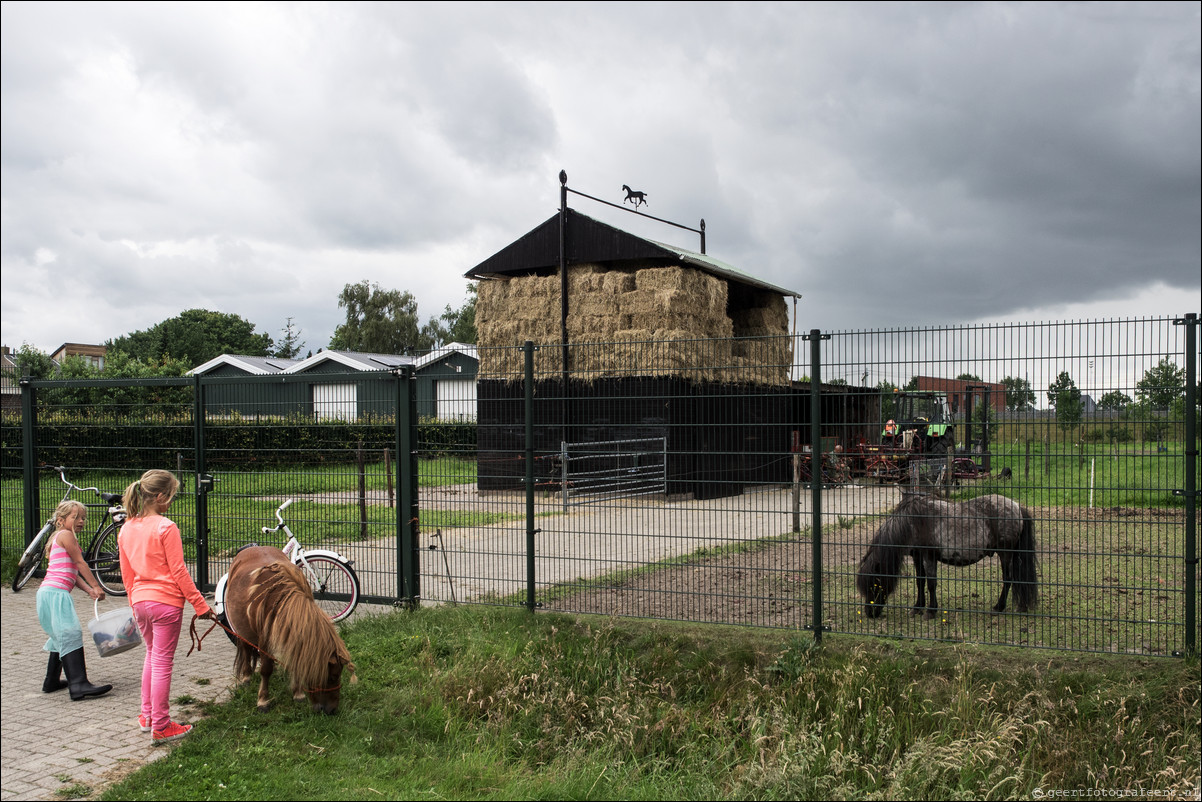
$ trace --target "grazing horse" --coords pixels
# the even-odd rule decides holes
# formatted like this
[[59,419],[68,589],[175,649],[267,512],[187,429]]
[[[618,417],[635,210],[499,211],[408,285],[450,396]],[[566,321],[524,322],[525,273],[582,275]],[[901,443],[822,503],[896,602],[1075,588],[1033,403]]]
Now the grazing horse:
[[[1016,502],[1001,495],[988,495],[965,502],[947,502],[922,494],[907,494],[879,528],[860,564],[856,582],[859,593],[866,600],[865,613],[875,619],[883,614],[883,604],[896,588],[903,561],[907,555],[912,557],[916,570],[917,599],[911,613],[931,620],[936,614],[936,577],[938,562],[956,566],[968,566],[996,553],[1001,563],[1003,585],[999,599],[992,609],[996,613],[1003,612],[1012,585],[1018,610],[1025,613],[1037,603],[1037,577],[1035,543],[1031,513]],[[929,607],[926,598],[925,589],[929,589]]]
[[249,681],[257,665],[261,678],[257,704],[261,712],[270,707],[269,682],[277,661],[290,673],[292,698],[299,700],[308,695],[313,711],[332,714],[338,711],[343,670],[350,671],[352,683],[356,680],[350,655],[330,618],[315,603],[311,589],[303,574],[279,549],[259,546],[242,549],[231,563],[224,598],[225,610],[230,624],[238,637],[234,674],[239,682]]
[[646,204],[646,193],[641,191],[633,191],[628,185],[623,185],[622,189],[628,194],[624,202],[633,201],[635,207]]

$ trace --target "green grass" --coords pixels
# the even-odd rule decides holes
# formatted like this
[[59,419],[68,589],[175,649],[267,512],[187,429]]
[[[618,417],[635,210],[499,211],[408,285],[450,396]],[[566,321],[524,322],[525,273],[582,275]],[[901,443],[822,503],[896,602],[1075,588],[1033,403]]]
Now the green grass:
[[[260,537],[262,526],[275,524],[274,511],[285,498],[327,494],[353,495],[358,492],[359,472],[354,465],[281,471],[241,472],[211,471],[218,480],[209,498],[210,527],[218,542],[227,540],[236,545]],[[360,517],[357,503],[321,504],[319,515],[301,499],[286,512],[289,525],[309,547],[326,540],[358,539]],[[0,541],[3,546],[2,575],[9,578],[23,546],[23,479],[11,478],[0,483],[0,506],[4,511]],[[418,460],[419,487],[434,487],[476,483],[476,462],[454,456]],[[393,518],[383,502],[388,489],[383,461],[365,465],[365,489],[371,496],[368,515],[369,531],[383,537],[379,526]],[[68,473],[68,479],[81,486],[95,486],[106,492],[120,492],[138,476],[132,473],[93,470]],[[486,513],[425,511],[422,525],[449,527],[490,524],[513,517]],[[193,474],[183,473],[180,494],[169,515],[185,529],[193,524],[195,505],[190,497],[195,491]],[[42,510],[39,519],[50,513],[66,489],[53,471],[41,471],[39,488]],[[89,515],[90,529],[85,530],[88,542],[104,511],[94,508]],[[77,493],[73,496],[88,503],[99,502],[95,497]],[[188,541],[185,536],[185,548],[194,548]],[[393,499],[400,499],[394,486]]]
[[227,704],[203,706],[208,716],[171,753],[105,791],[103,799],[691,799],[1030,798],[1037,789],[1128,789],[1175,799],[1198,793],[1200,742],[1198,660],[1031,656],[1010,650],[829,637],[818,647],[807,637],[761,630],[527,613],[499,608],[443,607],[365,619],[343,629],[361,681],[343,688],[343,708],[336,717],[317,716],[288,697],[283,677],[274,680],[274,706],[266,715],[255,712],[253,688],[239,688]]
[[993,478],[973,483],[973,487],[992,487],[1028,506],[1089,506],[1091,501],[1094,507],[1183,507],[1183,497],[1173,495],[1173,491],[1185,487],[1186,448],[1183,442],[1164,443],[1165,451],[1158,451],[1156,443],[1128,443],[1115,446],[1107,443],[1033,442],[1028,460],[1025,442],[996,442],[991,445],[991,472],[994,478],[1006,467],[1011,469],[1012,479],[1004,481]]

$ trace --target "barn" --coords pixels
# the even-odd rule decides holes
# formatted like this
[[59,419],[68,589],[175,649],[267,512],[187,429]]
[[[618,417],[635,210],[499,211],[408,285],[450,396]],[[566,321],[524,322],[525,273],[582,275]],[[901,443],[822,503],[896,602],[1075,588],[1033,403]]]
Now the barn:
[[[560,453],[565,444],[662,438],[671,457],[667,468],[669,492],[703,498],[736,494],[747,484],[779,480],[781,451],[787,452],[795,422],[791,374],[794,358],[785,298],[800,298],[800,293],[765,282],[711,256],[637,236],[567,208],[470,270],[465,277],[477,280],[479,484],[482,490],[518,489],[524,469],[512,456],[522,451],[522,391],[524,356],[518,347],[528,340],[540,345],[535,355],[537,451],[544,456]],[[559,271],[561,242],[566,275]]]

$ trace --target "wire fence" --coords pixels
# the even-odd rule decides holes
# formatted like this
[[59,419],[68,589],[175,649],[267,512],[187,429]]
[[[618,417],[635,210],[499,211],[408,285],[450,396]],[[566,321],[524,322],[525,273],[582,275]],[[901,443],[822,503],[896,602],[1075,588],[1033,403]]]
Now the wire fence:
[[[307,547],[325,546],[354,559],[366,600],[375,602],[517,604],[540,609],[843,633],[1104,652],[1174,655],[1197,648],[1196,491],[1198,414],[1196,316],[1182,318],[820,333],[795,337],[556,344],[479,350],[479,371],[454,422],[418,418],[412,375],[404,371],[255,380],[240,378],[107,382],[24,381],[25,410],[6,407],[3,418],[3,551],[7,567],[61,494],[39,464],[64,464],[104,490],[118,491],[149,467],[178,471],[185,493],[170,512],[186,535],[199,582],[211,587],[242,542],[260,541],[278,503],[293,497],[289,525]],[[872,544],[903,499],[916,492],[950,506],[990,494],[1009,498],[1028,512],[1035,544],[961,542],[962,530],[999,528],[998,516],[949,506],[910,522],[944,539],[931,603],[907,545],[892,544],[900,566],[862,569]],[[997,613],[1004,575],[1029,552],[1037,565],[1038,605],[1020,611],[1017,594]],[[596,470],[620,487],[625,473],[640,493],[577,494]],[[896,586],[886,598],[865,598],[859,574]],[[642,443],[634,455],[600,457],[614,443]],[[594,454],[596,463],[565,470],[565,454]],[[645,494],[648,471],[660,485]]]

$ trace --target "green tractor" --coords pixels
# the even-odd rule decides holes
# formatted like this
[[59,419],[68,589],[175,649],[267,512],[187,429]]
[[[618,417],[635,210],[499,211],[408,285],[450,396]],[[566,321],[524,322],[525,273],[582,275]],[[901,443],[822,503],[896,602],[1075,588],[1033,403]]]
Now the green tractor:
[[942,456],[955,448],[954,427],[946,394],[941,392],[921,391],[895,391],[894,400],[895,404],[894,417],[887,421],[882,432],[882,444],[904,451],[933,456]]

